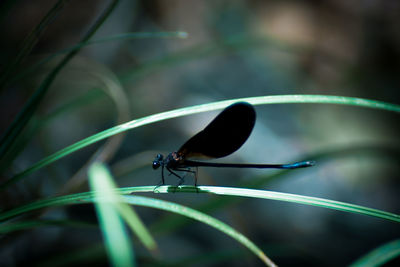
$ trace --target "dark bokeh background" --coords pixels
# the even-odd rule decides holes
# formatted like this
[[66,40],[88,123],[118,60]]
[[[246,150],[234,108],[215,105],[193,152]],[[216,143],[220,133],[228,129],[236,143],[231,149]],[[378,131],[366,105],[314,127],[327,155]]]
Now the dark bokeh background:
[[[14,162],[2,175],[2,179],[8,178],[55,151],[116,124],[171,109],[226,99],[266,95],[297,94],[319,94],[361,97],[399,104],[400,74],[400,1],[254,1],[133,1],[123,0],[92,40],[127,32],[184,31],[188,38],[154,38],[98,44],[85,47],[58,76],[18,142],[23,147]],[[312,168],[293,171],[263,185],[265,189],[332,199],[400,213],[398,176],[399,170],[398,115],[391,112],[344,106],[307,104],[257,106],[257,123],[248,141],[238,152],[224,160],[228,162],[282,163],[315,156],[319,163]],[[271,201],[243,199],[235,204],[207,213],[222,220],[242,232],[258,245],[279,265],[343,266],[348,264],[377,246],[399,237],[400,231],[396,224],[373,218],[312,207]],[[106,147],[102,155],[109,163],[120,186],[153,185],[159,183],[160,175],[149,167],[155,153],[175,150],[215,116],[216,112],[186,117],[145,126],[82,150],[29,177],[11,188],[1,196],[2,209],[9,208],[47,196],[87,190],[84,165],[98,149]],[[50,227],[19,232],[0,237],[0,260],[5,265],[42,264],[47,261],[51,266],[74,251],[86,256],[79,263],[108,264],[101,250],[96,249],[102,238],[97,228]],[[236,260],[238,266],[260,264],[256,259],[228,237],[200,223],[187,224],[171,232],[164,232],[160,224],[167,213],[138,207],[139,213],[155,234],[160,247],[160,262],[177,262],[190,257],[205,257],[209,261],[199,261],[199,265],[217,265],[213,258],[217,254],[222,258],[221,265]],[[77,43],[110,2],[109,1],[69,1],[40,37],[32,52],[12,74],[18,74],[43,58]],[[4,70],[16,56],[24,39],[57,1],[15,1],[1,21],[0,70]],[[57,64],[57,58],[29,75],[4,84],[0,93],[0,131],[4,132],[46,75]],[[275,173],[270,171],[200,169],[200,184],[231,186]],[[69,218],[95,223],[96,217],[90,206],[77,206],[39,214],[44,218]],[[157,197],[194,207],[217,197],[199,194],[177,194]],[[140,263],[154,264],[152,257],[135,242]],[[176,184],[174,177],[169,177],[168,183]]]

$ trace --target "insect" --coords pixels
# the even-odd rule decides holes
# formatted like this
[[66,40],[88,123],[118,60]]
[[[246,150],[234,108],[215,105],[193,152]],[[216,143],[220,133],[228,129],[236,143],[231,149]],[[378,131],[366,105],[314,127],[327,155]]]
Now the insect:
[[157,154],[152,164],[153,169],[157,169],[161,166],[162,180],[162,184],[165,185],[164,172],[165,167],[171,175],[172,174],[180,179],[178,186],[184,182],[184,178],[175,172],[180,171],[194,173],[195,177],[195,186],[197,186],[197,172],[190,169],[192,167],[219,167],[242,168],[258,168],[293,169],[313,166],[315,161],[305,161],[288,164],[261,164],[219,163],[190,160],[190,158],[219,158],[227,156],[231,154],[240,148],[248,138],[252,131],[255,123],[256,115],[253,106],[246,102],[237,102],[227,107],[212,121],[201,131],[195,135],[182,145],[178,151],[169,153],[166,158],[161,154]]

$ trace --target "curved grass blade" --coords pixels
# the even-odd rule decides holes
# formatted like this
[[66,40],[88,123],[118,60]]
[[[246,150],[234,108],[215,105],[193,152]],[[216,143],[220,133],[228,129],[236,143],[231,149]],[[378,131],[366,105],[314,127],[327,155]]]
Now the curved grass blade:
[[263,190],[241,188],[206,186],[182,186],[178,187],[166,186],[157,187],[157,192],[163,193],[172,192],[174,189],[177,192],[204,192],[222,195],[236,196],[267,199],[289,202],[314,206],[327,208],[335,210],[343,211],[365,215],[371,216],[392,221],[395,222],[400,223],[400,215],[388,212],[353,204],[321,198],[285,193]]
[[373,250],[355,262],[350,265],[350,267],[358,267],[373,266],[378,267],[376,266],[381,266],[400,255],[400,239],[399,239],[392,241],[381,246]]
[[[329,159],[330,160],[337,158],[344,158],[358,156],[365,156],[376,157],[380,159],[384,157],[389,157],[389,159],[396,160],[400,158],[400,147],[395,147],[392,145],[354,145],[352,148],[347,146],[322,149],[321,152],[312,153],[300,158],[294,159],[293,162],[300,162],[305,161],[311,158],[320,164],[325,160]],[[234,187],[247,188],[260,188],[273,181],[284,178],[284,176],[292,172],[289,170],[279,170],[279,171],[269,174],[258,175],[239,183]],[[189,222],[186,218],[174,216],[165,216],[165,217],[152,224],[149,228],[156,232],[162,232],[173,231],[178,228],[182,227]],[[222,208],[233,205],[243,200],[235,197],[225,197],[223,198],[213,198],[204,203],[202,203],[194,208],[202,212],[209,213]],[[156,151],[153,155],[160,151]]]
[[[1,138],[0,143],[0,159],[2,159],[7,151],[11,146],[17,137],[29,121],[42,100],[47,92],[50,86],[58,74],[64,67],[79,51],[80,50],[74,50],[68,53],[54,69],[50,73],[42,82],[39,87],[28,101],[23,108],[16,117],[8,128],[5,133]],[[107,7],[103,13],[89,30],[83,38],[82,43],[90,39],[105,21],[115,8],[119,1],[117,0],[113,0]]]
[[[221,195],[225,195],[245,197],[259,198],[289,202],[326,208],[347,212],[370,216],[400,223],[400,215],[380,210],[369,208],[363,206],[325,199],[285,193],[271,191],[250,189],[212,186],[182,186],[178,187],[174,186],[140,186],[136,187],[129,187],[116,189],[121,194],[141,193],[146,192],[151,193],[155,192],[160,193],[178,192],[193,193],[211,193]],[[80,204],[93,198],[94,191],[89,192],[74,194],[58,197],[40,200],[2,213],[0,213],[0,222],[5,221],[16,216],[35,210],[48,207],[75,204]]]
[[18,66],[24,59],[32,50],[38,41],[41,34],[46,30],[49,25],[59,14],[65,5],[70,0],[59,0],[48,12],[36,26],[29,34],[25,39],[22,44],[22,46],[18,54],[12,62],[6,65],[7,66],[0,77],[0,87],[2,90],[9,81],[8,78],[15,70]]
[[162,200],[157,199],[138,196],[124,196],[125,200],[130,204],[154,208],[176,213],[196,220],[203,223],[207,224],[212,227],[228,235],[239,242],[246,247],[262,260],[267,266],[276,266],[255,244],[242,234],[226,224],[219,220],[206,214],[200,212],[185,206],[178,204]]
[[[121,197],[113,180],[111,174],[105,166],[106,165],[96,162],[89,168],[89,170],[94,169],[99,173],[99,179],[103,177],[104,181],[103,180],[104,186],[103,190],[105,190],[104,194],[108,195],[112,199],[111,203],[115,210],[117,210],[119,215],[121,216],[138,238],[149,251],[155,253],[157,250],[157,246],[155,241],[141,220],[132,207],[122,201]],[[98,182],[97,177],[92,177],[91,184],[94,184]],[[95,192],[97,195],[97,199],[102,197],[96,190]],[[98,191],[100,189],[93,188]]]
[[160,121],[198,113],[220,109],[237,102],[242,101],[250,103],[254,105],[269,104],[302,103],[314,103],[337,104],[356,106],[370,108],[386,110],[387,111],[400,112],[400,105],[378,101],[359,98],[337,96],[315,95],[277,95],[275,96],[267,96],[244,98],[221,101],[178,109],[148,116],[138,119],[113,127],[84,139],[53,154],[41,160],[25,170],[17,174],[7,181],[0,185],[0,190],[3,190],[12,184],[32,173],[80,149],[116,134],[145,125]]
[[97,215],[100,227],[101,228],[107,253],[112,266],[135,266],[133,248],[124,226],[123,221],[118,212],[117,204],[120,200],[111,183],[111,176],[103,164],[95,163],[91,165],[88,171],[89,181],[90,186],[95,190],[95,193],[93,201],[95,205]]
[[[159,193],[178,192],[188,192],[197,193],[204,192],[225,195],[260,198],[283,201],[309,205],[366,215],[388,220],[395,222],[400,223],[400,215],[352,204],[324,199],[270,191],[249,189],[206,186],[192,187],[194,186],[184,186],[180,187],[164,186],[157,187],[151,186],[139,187],[121,188],[116,190],[122,194],[129,194],[141,192],[154,192],[155,188]],[[93,201],[93,192],[86,192],[88,193],[83,193],[43,200],[23,206],[7,212],[0,214],[0,220],[6,220],[30,211],[42,208],[56,206],[81,203]],[[138,205],[155,207],[157,202],[152,202],[148,206],[144,200],[148,198],[142,198]]]
[[38,131],[45,127],[60,116],[72,110],[80,107],[84,105],[89,105],[93,102],[99,99],[107,97],[103,91],[99,90],[91,90],[83,94],[82,94],[75,99],[67,102],[63,105],[51,112],[52,113],[42,117],[33,116],[31,123],[27,125],[27,130],[19,137],[18,141],[14,143],[6,153],[4,159],[0,163],[0,173],[2,172],[11,166],[11,164],[15,159],[26,147],[33,137],[35,137]]
[[[136,196],[128,195],[130,196],[121,196],[121,200],[123,200],[130,204],[160,209],[180,214],[207,224],[225,233],[241,243],[258,256],[263,262],[269,266],[276,266],[258,247],[243,235],[224,223],[212,217],[200,212],[184,206],[170,202],[146,197]],[[98,193],[92,191],[90,192],[76,194],[38,201],[15,209],[4,213],[0,214],[0,221],[5,220],[24,213],[42,208],[60,206],[64,205],[90,203],[95,201],[104,202],[105,199],[98,195]],[[128,194],[142,192],[152,192],[157,187],[153,186],[143,186],[145,187],[128,188],[124,188],[114,191],[123,194]],[[0,230],[3,225],[0,223]]]

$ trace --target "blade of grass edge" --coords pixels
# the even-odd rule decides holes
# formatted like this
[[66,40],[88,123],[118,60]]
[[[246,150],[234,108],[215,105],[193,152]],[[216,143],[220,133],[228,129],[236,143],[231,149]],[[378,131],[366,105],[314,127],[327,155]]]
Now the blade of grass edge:
[[103,164],[95,163],[89,167],[88,174],[90,187],[95,190],[93,202],[94,202],[100,228],[101,229],[105,245],[109,260],[112,266],[135,266],[133,247],[127,234],[116,205],[120,201],[110,181],[111,179],[108,171]]
[[117,186],[113,180],[112,176],[107,167],[101,163],[97,162],[91,165],[99,169],[99,165],[105,173],[104,174],[107,180],[107,184],[109,188],[109,194],[113,194],[113,199],[117,201],[113,201],[114,208],[118,210],[119,214],[124,220],[131,229],[146,248],[152,253],[157,254],[157,245],[154,239],[142,221],[133,208],[121,200],[121,197]]
[[[380,145],[364,146],[366,145],[342,146],[344,147],[336,146],[333,148],[325,148],[318,152],[311,153],[298,158],[293,159],[292,162],[300,162],[312,159],[316,161],[319,165],[328,159],[331,160],[335,160],[335,158],[344,158],[355,155],[359,156],[363,154],[370,156],[375,156],[382,159],[382,157],[390,155],[396,161],[400,156],[400,146],[399,148],[391,144],[386,146]],[[233,186],[233,187],[246,188],[252,188],[259,189],[266,186],[269,183],[278,179],[284,179],[286,175],[292,172],[289,170],[279,170],[271,174],[266,174],[256,175],[244,180]],[[155,232],[169,232],[181,227],[188,223],[187,219],[183,217],[171,216],[166,216],[149,226],[149,229]],[[205,213],[209,213],[228,206],[234,205],[243,200],[242,198],[228,197],[224,198],[213,198],[194,207],[195,209]]]
[[400,239],[399,239],[392,241],[378,247],[368,253],[350,265],[350,267],[356,267],[375,266],[375,267],[383,265],[393,259],[399,256],[400,254]]
[[10,75],[19,65],[24,59],[32,50],[36,44],[39,39],[40,35],[46,30],[49,25],[59,14],[69,0],[58,0],[42,19],[27,36],[22,43],[21,49],[20,50],[12,62],[8,63],[5,68],[1,74],[0,79],[0,88],[3,89],[8,82],[8,78]]
[[[119,193],[123,194],[142,193],[146,192],[151,193],[167,193],[171,192],[182,193],[212,193],[222,195],[226,195],[246,197],[259,198],[282,201],[321,207],[342,211],[365,215],[400,223],[400,215],[388,212],[348,203],[326,199],[305,196],[271,191],[241,188],[237,188],[210,186],[182,186],[178,187],[172,186],[139,186],[137,187],[129,187],[116,189]],[[0,213],[0,222],[4,221],[27,212],[47,207],[77,204],[81,204],[89,199],[93,198],[94,191],[87,192],[39,200],[11,210]]]
[[194,193],[196,192],[211,193],[219,195],[237,196],[244,197],[258,198],[282,201],[327,208],[335,210],[348,212],[371,216],[392,221],[395,222],[400,223],[400,215],[380,210],[343,202],[320,198],[272,191],[264,190],[241,188],[206,186],[184,186],[176,187],[168,186],[166,187],[162,186],[157,188],[157,192],[162,193],[172,192],[170,190],[175,190],[177,192],[190,192]]
[[[23,108],[18,114],[11,124],[7,129],[5,133],[1,138],[0,143],[0,159],[1,159],[29,121],[33,114],[36,109],[47,92],[50,86],[58,74],[63,68],[79,51],[79,49],[69,52],[61,61],[42,82],[39,87],[28,101]],[[112,12],[120,0],[113,0],[82,39],[82,43],[90,39],[105,21]]]
[[[254,253],[265,263],[269,266],[276,266],[258,247],[243,235],[227,225],[220,221],[203,213],[181,205],[161,200],[138,196],[121,196],[120,200],[124,200],[131,204],[160,209],[180,214],[207,224],[227,234],[241,243]],[[50,207],[74,204],[80,204],[89,203],[97,201],[104,202],[104,197],[102,201],[96,192],[92,191],[91,192],[87,192],[41,200],[0,214],[0,221],[19,215],[26,212],[46,207]],[[145,187],[129,188],[124,188],[114,191],[123,194],[128,194],[140,192],[152,192],[157,188],[154,186],[143,186]],[[5,227],[5,224],[0,224],[0,232],[2,227]]]
[[185,206],[179,204],[157,199],[139,196],[134,196],[131,195],[123,197],[130,204],[154,208],[172,212],[185,216],[206,224],[226,234],[234,239],[246,247],[264,262],[268,266],[277,266],[274,262],[266,256],[264,252],[250,240],[245,236],[228,225],[221,221],[204,213],[198,211]]
[[[227,195],[261,198],[284,201],[321,207],[367,215],[389,220],[400,223],[400,215],[364,207],[357,205],[341,202],[311,197],[261,190],[235,188],[204,186],[195,187],[191,186],[183,186],[179,187],[165,186],[158,187],[150,186],[146,186],[140,187],[121,188],[117,191],[123,194],[130,194],[140,192],[153,192],[156,188],[158,193],[179,192],[204,192]],[[50,206],[73,204],[93,201],[93,192],[86,192],[88,193],[83,193],[43,200],[0,214],[0,220],[4,220],[32,210]],[[140,205],[147,206],[141,202]],[[154,207],[154,202],[151,206]]]
[[318,95],[276,95],[274,96],[269,96],[253,97],[227,100],[177,109],[144,117],[127,122],[108,129],[86,138],[71,145],[39,161],[23,171],[14,176],[0,185],[0,191],[30,174],[57,160],[62,158],[80,149],[116,134],[145,125],[160,121],[203,112],[221,109],[235,102],[244,101],[254,105],[269,104],[305,103],[314,103],[335,104],[350,105],[362,107],[386,110],[387,111],[400,112],[400,105],[377,101],[359,98],[338,96]]

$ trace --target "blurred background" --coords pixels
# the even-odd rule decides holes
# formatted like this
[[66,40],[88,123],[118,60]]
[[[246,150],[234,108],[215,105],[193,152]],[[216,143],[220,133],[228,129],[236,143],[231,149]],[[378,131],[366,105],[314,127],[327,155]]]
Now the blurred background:
[[[45,157],[82,139],[118,124],[149,115],[178,108],[221,100],[264,95],[307,94],[335,95],[366,98],[400,104],[400,2],[394,0],[324,1],[245,1],[121,0],[102,26],[90,40],[97,40],[118,34],[132,32],[184,32],[178,37],[160,37],[113,41],[86,46],[59,72],[28,124],[6,157],[8,164],[2,164],[2,182]],[[265,170],[199,169],[199,185],[240,186],[307,195],[358,204],[399,214],[399,115],[386,111],[335,105],[300,104],[256,105],[257,121],[253,133],[241,149],[220,162],[285,163],[306,159],[316,159],[317,165],[311,168],[282,172]],[[148,195],[200,209],[201,204],[214,203],[206,213],[224,221],[243,233],[258,245],[279,265],[340,266],[347,265],[374,248],[399,237],[399,225],[374,218],[300,205],[255,199],[237,199],[233,202],[218,204],[221,197],[202,194]],[[62,54],[26,73],[45,58],[77,44],[112,1],[80,1],[21,0],[0,2],[1,53],[0,130],[2,135],[46,77],[62,59]],[[1,193],[1,209],[8,209],[48,196],[87,191],[86,168],[91,159],[98,158],[108,162],[119,186],[155,185],[159,183],[161,174],[150,167],[155,154],[175,151],[189,138],[207,125],[218,112],[209,112],[161,122],[138,128],[83,149],[30,176]],[[85,227],[49,227],[19,231],[0,237],[0,262],[2,266],[83,264],[108,265],[96,223],[96,216],[90,204],[57,209],[31,216],[38,218],[67,218],[85,223]],[[219,266],[224,264],[259,266],[259,260],[227,236],[205,225],[156,210],[137,208],[139,214],[158,242],[160,255],[154,258],[136,242],[135,247],[139,265],[180,265]],[[58,13],[36,37],[37,41],[14,67],[13,62],[21,54],[23,42],[49,11],[61,2]],[[167,183],[175,185],[179,181],[167,176]],[[193,180],[188,176],[185,183],[193,185]]]

